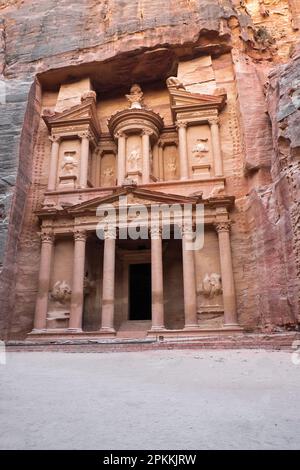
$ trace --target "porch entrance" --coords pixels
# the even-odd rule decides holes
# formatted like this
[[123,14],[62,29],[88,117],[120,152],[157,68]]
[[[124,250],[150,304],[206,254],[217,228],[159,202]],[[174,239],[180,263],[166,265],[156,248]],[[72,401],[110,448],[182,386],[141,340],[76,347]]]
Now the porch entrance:
[[151,320],[151,263],[146,263],[144,264],[130,264],[129,267],[129,320]]

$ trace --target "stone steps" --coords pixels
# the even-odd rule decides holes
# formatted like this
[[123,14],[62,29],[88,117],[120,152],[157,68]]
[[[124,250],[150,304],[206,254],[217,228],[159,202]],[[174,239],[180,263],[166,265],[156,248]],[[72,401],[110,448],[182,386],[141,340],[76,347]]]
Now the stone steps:
[[127,321],[123,322],[117,332],[116,338],[122,338],[137,339],[144,338],[146,337],[147,333],[151,328],[151,321],[143,320],[139,320],[141,321]]

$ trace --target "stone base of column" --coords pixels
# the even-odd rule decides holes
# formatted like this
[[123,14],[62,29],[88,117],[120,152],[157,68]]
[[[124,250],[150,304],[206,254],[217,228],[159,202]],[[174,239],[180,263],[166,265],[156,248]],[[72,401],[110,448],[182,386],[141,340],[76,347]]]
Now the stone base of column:
[[242,330],[244,329],[237,323],[227,323],[222,326],[222,329],[234,329],[232,328]]
[[33,334],[40,334],[47,333],[47,329],[34,329],[28,334],[32,335],[31,334],[35,335]]
[[165,329],[166,329],[164,325],[160,326],[152,326],[150,331],[152,332],[156,332],[165,331]]
[[99,331],[101,333],[105,333],[103,334],[107,333],[116,334],[116,330],[114,328],[108,327],[101,327]]
[[186,324],[183,329],[184,330],[199,329],[199,325],[197,324]]
[[70,333],[81,333],[84,331],[80,328],[69,328],[66,330]]

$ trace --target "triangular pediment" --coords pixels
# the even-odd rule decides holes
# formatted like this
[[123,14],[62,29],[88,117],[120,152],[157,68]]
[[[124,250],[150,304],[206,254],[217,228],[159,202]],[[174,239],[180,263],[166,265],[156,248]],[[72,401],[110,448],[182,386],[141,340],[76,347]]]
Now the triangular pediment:
[[83,202],[67,209],[69,214],[76,214],[96,212],[96,211],[99,206],[112,205],[118,208],[122,200],[121,206],[126,203],[128,206],[141,205],[149,206],[156,204],[183,204],[185,203],[194,204],[199,200],[199,196],[195,197],[189,197],[178,195],[164,193],[156,191],[152,191],[147,189],[137,188],[123,188],[113,192],[112,194],[104,197],[97,197],[88,201]]
[[62,112],[58,113],[48,114],[44,114],[43,118],[50,132],[54,130],[58,132],[60,127],[63,127],[67,125],[71,125],[73,126],[85,124],[90,125],[98,137],[100,134],[100,128],[97,115],[95,103],[93,99],[87,99],[80,104],[72,107]]

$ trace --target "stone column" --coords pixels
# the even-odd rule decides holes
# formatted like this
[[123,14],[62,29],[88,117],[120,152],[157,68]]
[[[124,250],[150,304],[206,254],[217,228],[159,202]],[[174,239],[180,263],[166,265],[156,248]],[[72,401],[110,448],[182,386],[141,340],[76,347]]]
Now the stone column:
[[38,291],[35,310],[34,325],[34,332],[45,331],[47,323],[48,301],[49,294],[50,282],[52,259],[53,248],[54,240],[54,235],[49,232],[41,232],[41,245],[40,264],[38,284]]
[[236,303],[234,282],[232,261],[230,239],[230,221],[225,222],[220,222],[215,224],[215,227],[218,234],[219,243],[220,259],[222,283],[224,310],[224,326],[230,327],[233,326],[238,326],[236,307]]
[[125,178],[126,170],[126,135],[122,132],[117,132],[115,136],[115,137],[118,141],[117,148],[118,146],[117,163],[117,185],[120,186],[123,184]]
[[152,133],[149,129],[144,129],[142,135],[142,152],[143,156],[142,167],[142,184],[146,184],[150,182],[150,136]]
[[218,118],[214,118],[209,120],[210,127],[211,131],[212,146],[214,163],[215,176],[222,176],[223,174],[223,166],[221,150],[220,136],[219,127],[219,120]]
[[151,274],[152,296],[152,331],[161,330],[165,328],[164,323],[164,309],[163,286],[163,270],[162,247],[162,238],[161,229],[157,227],[150,228],[151,240]]
[[159,178],[160,180],[164,180],[164,169],[163,154],[164,150],[163,145],[160,141],[158,149],[158,156],[159,174]]
[[114,314],[115,280],[115,255],[116,235],[114,229],[110,229],[105,233],[104,248],[103,271],[102,305],[102,319],[101,330],[102,332],[115,333],[114,324]]
[[194,253],[194,250],[188,250],[187,247],[188,242],[192,240],[192,228],[184,227],[182,230],[182,248],[183,270],[184,303],[185,323],[185,329],[193,328],[198,327],[197,314],[196,280]]
[[51,152],[50,163],[48,181],[48,185],[47,190],[50,191],[54,191],[56,188],[57,176],[58,166],[59,152],[60,140],[60,136],[52,135],[54,136],[49,137],[52,143]]
[[81,142],[81,150],[80,163],[80,167],[79,184],[81,188],[86,188],[87,186],[88,173],[89,157],[89,140],[90,136],[88,132],[87,132],[80,134]]
[[187,147],[187,123],[185,122],[179,121],[175,124],[177,125],[179,141],[179,145],[180,175],[180,179],[183,180],[190,178],[189,177],[188,152]]
[[73,273],[72,289],[71,302],[71,308],[69,325],[69,329],[77,332],[81,332],[82,330],[83,302],[84,304],[84,285],[85,263],[85,253],[86,241],[87,235],[85,231],[79,231],[79,230],[74,233],[74,250]]

